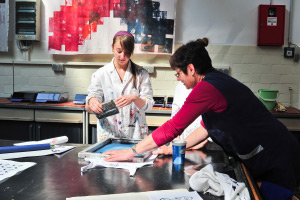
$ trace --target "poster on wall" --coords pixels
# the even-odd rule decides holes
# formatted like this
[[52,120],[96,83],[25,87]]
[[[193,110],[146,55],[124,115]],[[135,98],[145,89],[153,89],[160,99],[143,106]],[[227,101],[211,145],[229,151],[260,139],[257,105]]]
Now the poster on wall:
[[54,54],[108,54],[112,53],[111,46],[113,37],[115,33],[121,30],[131,32],[135,37],[135,49],[134,53],[170,54],[174,52],[175,37],[176,0],[157,0],[153,1],[149,0],[43,0],[46,9],[45,20],[45,31],[48,44],[49,53]]
[[8,40],[9,22],[9,0],[0,0],[0,36],[0,52],[8,52]]

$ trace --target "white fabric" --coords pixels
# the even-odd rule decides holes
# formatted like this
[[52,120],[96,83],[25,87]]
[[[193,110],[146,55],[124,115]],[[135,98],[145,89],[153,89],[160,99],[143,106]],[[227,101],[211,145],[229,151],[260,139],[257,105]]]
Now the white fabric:
[[[172,106],[172,113],[171,117],[172,117],[180,110],[184,103],[186,99],[192,90],[193,89],[186,89],[186,88],[182,82],[180,81],[176,87],[175,89],[173,101]],[[188,126],[180,136],[181,139],[183,140],[196,129],[200,126],[200,123],[202,119],[201,114],[195,121]]]
[[90,85],[88,89],[88,93],[87,100],[92,97],[96,97],[101,102],[105,102],[114,100],[123,95],[134,94],[147,101],[142,109],[137,108],[134,103],[119,109],[120,113],[97,121],[97,141],[100,141],[110,137],[137,139],[142,139],[148,135],[148,128],[146,122],[145,111],[151,110],[154,103],[153,96],[153,92],[148,72],[141,67],[136,65],[137,69],[136,84],[137,88],[134,88],[133,83],[131,69],[131,63],[130,61],[124,77],[123,82],[121,82],[120,78],[115,68],[112,60],[110,63],[98,69],[92,76]]
[[250,197],[249,192],[247,188],[244,183],[235,181],[235,180],[231,178],[226,174],[221,173],[217,172],[214,171],[212,165],[209,164],[197,172],[192,175],[189,181],[189,183],[192,189],[199,192],[207,193],[207,192],[213,195],[218,196],[225,196],[224,200],[250,200]]
[[104,158],[85,158],[85,161],[90,162],[88,165],[81,168],[81,172],[85,172],[90,169],[93,168],[100,166],[104,167],[119,168],[128,170],[130,174],[130,176],[134,176],[134,173],[135,175],[137,169],[142,167],[146,165],[153,165],[153,163],[157,155],[151,155],[146,161],[142,163],[126,162],[110,162],[104,161]]

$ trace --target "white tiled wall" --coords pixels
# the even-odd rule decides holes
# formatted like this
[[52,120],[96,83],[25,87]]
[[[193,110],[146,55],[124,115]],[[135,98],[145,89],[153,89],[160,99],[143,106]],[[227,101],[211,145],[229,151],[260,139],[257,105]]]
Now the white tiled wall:
[[[283,51],[282,47],[268,47],[246,46],[223,46],[213,45],[208,47],[208,50],[215,66],[230,66],[230,75],[247,85],[256,95],[258,90],[262,88],[271,89],[279,89],[279,94],[278,101],[289,107],[291,102],[293,106],[299,108],[300,62],[295,62],[291,59],[287,59],[283,57]],[[57,73],[52,71],[51,65],[27,64],[16,64],[2,63],[0,58],[0,97],[9,97],[15,91],[64,91],[69,92],[70,98],[74,98],[75,94],[80,93],[87,93],[87,88],[90,82],[91,75],[99,67],[83,66],[64,66],[64,72]],[[161,67],[155,67],[155,71],[151,76],[151,81],[155,96],[172,96],[177,83],[174,72],[171,68]],[[136,56],[132,59],[138,63],[146,56],[150,65],[153,55],[134,55]],[[169,57],[162,57],[158,57],[165,65]],[[159,66],[160,61],[156,58],[155,65]]]

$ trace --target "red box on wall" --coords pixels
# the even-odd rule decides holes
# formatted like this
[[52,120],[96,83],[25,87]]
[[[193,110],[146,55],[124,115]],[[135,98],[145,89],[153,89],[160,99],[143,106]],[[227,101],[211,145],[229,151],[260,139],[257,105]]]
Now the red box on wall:
[[258,25],[258,36],[257,45],[263,45],[282,46],[284,43],[285,18],[285,5],[259,5],[258,14],[259,14]]

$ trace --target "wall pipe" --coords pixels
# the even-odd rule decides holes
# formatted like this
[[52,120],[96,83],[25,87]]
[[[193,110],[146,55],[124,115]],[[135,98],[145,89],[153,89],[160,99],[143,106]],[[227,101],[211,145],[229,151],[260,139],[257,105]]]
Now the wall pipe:
[[289,17],[289,21],[288,36],[288,47],[290,47],[291,41],[291,35],[292,21],[293,6],[293,0],[290,0],[290,8]]

